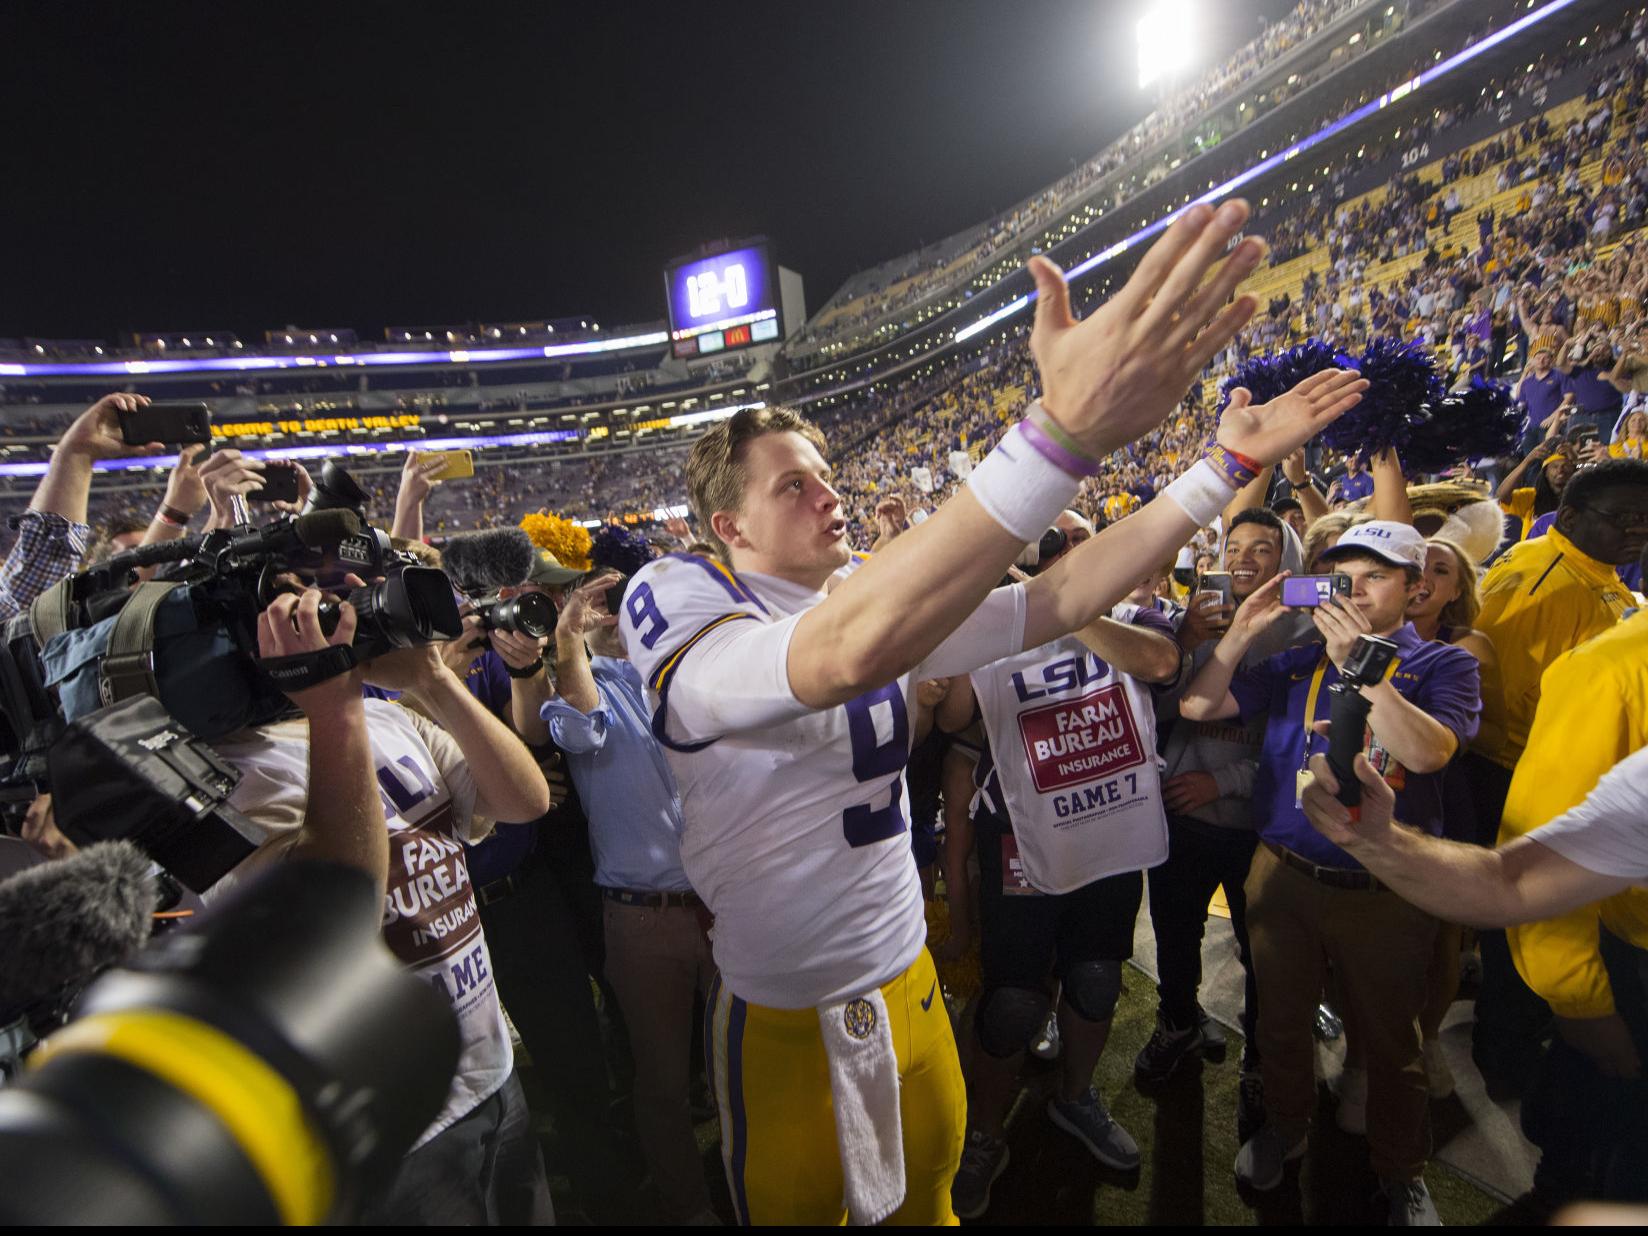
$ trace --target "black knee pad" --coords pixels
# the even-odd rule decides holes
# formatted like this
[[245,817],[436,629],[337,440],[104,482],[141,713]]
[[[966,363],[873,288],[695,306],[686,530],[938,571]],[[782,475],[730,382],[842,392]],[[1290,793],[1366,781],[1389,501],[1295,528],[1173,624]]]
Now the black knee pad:
[[1113,1014],[1122,990],[1122,962],[1099,960],[1082,962],[1073,965],[1064,977],[1062,998],[1083,1019],[1096,1022],[1108,1020]]
[[1027,1049],[1045,1022],[1051,1007],[1051,1000],[1045,992],[1020,987],[1002,986],[990,990],[982,1000],[975,1018],[975,1029],[980,1046],[990,1056],[1004,1060]]

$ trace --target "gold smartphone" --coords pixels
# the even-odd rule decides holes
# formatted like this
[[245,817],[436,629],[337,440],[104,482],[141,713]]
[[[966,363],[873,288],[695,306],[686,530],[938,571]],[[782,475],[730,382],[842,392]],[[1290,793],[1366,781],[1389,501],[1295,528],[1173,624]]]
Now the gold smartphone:
[[416,456],[420,464],[426,460],[439,458],[445,460],[445,466],[433,474],[432,479],[444,481],[448,480],[469,478],[475,475],[473,453],[469,450],[454,450],[438,452],[415,452]]

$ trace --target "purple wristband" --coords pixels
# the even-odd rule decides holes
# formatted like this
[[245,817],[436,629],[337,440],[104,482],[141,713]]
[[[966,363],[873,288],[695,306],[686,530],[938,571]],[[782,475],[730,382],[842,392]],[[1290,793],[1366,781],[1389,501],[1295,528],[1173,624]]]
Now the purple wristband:
[[1216,443],[1207,451],[1203,458],[1214,466],[1236,489],[1240,490],[1255,479],[1258,473],[1221,446]]
[[1024,440],[1046,459],[1068,475],[1079,478],[1094,476],[1099,470],[1099,462],[1086,460],[1063,447],[1032,420],[1026,419],[1019,422],[1017,428]]

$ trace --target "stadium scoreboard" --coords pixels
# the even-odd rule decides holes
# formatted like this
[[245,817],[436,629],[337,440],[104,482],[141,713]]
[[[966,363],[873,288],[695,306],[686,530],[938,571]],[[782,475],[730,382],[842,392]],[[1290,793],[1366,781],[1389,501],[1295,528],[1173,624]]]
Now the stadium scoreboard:
[[778,341],[783,336],[778,267],[773,263],[769,244],[763,240],[711,255],[679,260],[666,267],[665,280],[673,356],[680,358],[694,358]]

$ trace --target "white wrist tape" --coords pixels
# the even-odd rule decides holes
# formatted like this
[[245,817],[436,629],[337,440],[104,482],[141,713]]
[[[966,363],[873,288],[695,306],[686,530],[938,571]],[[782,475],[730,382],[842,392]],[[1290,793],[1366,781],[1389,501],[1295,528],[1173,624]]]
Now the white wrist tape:
[[1016,425],[971,473],[967,482],[969,490],[992,518],[1019,541],[1026,544],[1038,541],[1077,494],[1081,480],[1058,467],[1025,441],[1021,430]]
[[1162,495],[1181,507],[1199,529],[1212,524],[1235,495],[1238,489],[1214,466],[1204,458],[1172,482],[1162,491]]

